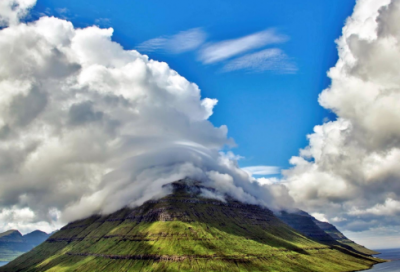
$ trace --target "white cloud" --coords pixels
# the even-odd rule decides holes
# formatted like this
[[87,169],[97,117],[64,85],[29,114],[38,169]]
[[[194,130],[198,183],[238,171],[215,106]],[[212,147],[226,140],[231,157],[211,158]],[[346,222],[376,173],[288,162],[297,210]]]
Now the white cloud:
[[57,223],[57,210],[50,210],[48,216],[49,216],[48,220],[44,220],[38,221],[35,219],[36,215],[32,210],[27,207],[23,208],[12,207],[1,210],[0,215],[0,229],[4,231],[5,230],[14,229],[19,230],[23,235],[37,229],[49,233],[56,229],[62,228],[62,224]]
[[340,217],[335,217],[331,218],[331,221],[334,222],[340,222],[348,220],[347,219]]
[[68,9],[66,8],[57,8],[56,11],[61,14],[64,14],[68,12]]
[[27,231],[41,228],[46,231],[68,221],[98,213],[109,213],[126,206],[140,205],[145,201],[165,195],[162,185],[186,177],[202,181],[219,189],[220,195],[228,194],[242,201],[264,205],[276,210],[292,204],[286,188],[278,183],[270,186],[260,184],[238,166],[236,155],[220,152],[224,147],[234,145],[234,140],[227,138],[227,126],[214,127],[209,119],[218,100],[201,97],[199,86],[186,80],[165,63],[152,60],[134,50],[124,50],[121,45],[111,40],[113,29],[102,29],[96,26],[79,29],[74,28],[71,22],[51,17],[43,17],[29,24],[21,23],[0,30],[0,158],[0,221],[13,223],[0,225],[0,231],[12,227]]
[[325,215],[326,214],[320,213],[313,213],[310,215],[316,218],[316,219],[322,222],[329,222]]
[[289,60],[288,56],[281,50],[276,48],[271,49],[267,49],[257,52],[248,54],[230,61],[224,66],[223,71],[227,72],[229,71],[240,70],[244,69],[245,70],[257,72],[270,71],[281,73],[294,73],[298,70],[295,64]]
[[[272,29],[263,31],[236,39],[210,43],[203,45],[206,39],[207,35],[201,28],[194,28],[177,34],[172,36],[163,36],[148,40],[137,46],[137,50],[144,52],[150,52],[162,50],[175,54],[193,50],[200,48],[198,52],[200,61],[206,64],[217,62],[234,57],[238,55],[257,48],[263,47],[269,44],[285,42],[288,38],[285,36],[278,34]],[[281,49],[273,48],[253,53],[250,53],[230,61],[224,65],[222,71],[227,72],[237,70],[245,70],[253,72],[273,71],[280,73],[296,73],[297,67]]]
[[26,16],[29,10],[30,9],[36,4],[36,0],[3,0],[1,1],[0,2],[0,26],[14,25],[18,23],[20,19]]
[[370,214],[380,216],[395,216],[400,215],[400,201],[397,201],[390,198],[387,198],[383,204],[379,203],[372,207],[364,210],[360,210],[356,208],[351,209],[349,212],[350,215],[366,215]]
[[96,25],[104,27],[112,25],[111,24],[111,19],[107,18],[99,18],[95,20],[95,23]]
[[166,50],[169,52],[177,54],[193,50],[199,47],[205,41],[207,36],[205,32],[200,28],[195,28],[180,32],[172,36],[164,36],[148,40],[137,46],[137,50],[141,52],[150,52],[158,50]]
[[183,31],[171,37],[170,41],[169,39],[168,49],[174,53],[179,53],[192,50],[197,48],[202,44],[203,44],[206,39],[207,36],[205,32],[200,28],[196,28],[185,31]]
[[274,177],[267,178],[263,177],[259,178],[256,178],[256,182],[260,183],[262,185],[272,185],[281,183],[281,179]]
[[157,37],[159,38],[154,38],[144,42],[137,46],[136,49],[141,52],[151,52],[165,48],[167,43],[168,43],[168,39],[163,37]]
[[202,62],[207,64],[212,63],[218,62],[248,51],[254,49],[262,47],[271,44],[280,43],[285,42],[288,38],[285,36],[276,33],[276,30],[270,29],[245,36],[240,38],[213,43],[207,45],[200,51],[200,55],[199,57]]
[[301,150],[300,155],[292,158],[293,168],[284,172],[285,180],[291,194],[302,208],[311,212],[324,213],[328,219],[335,218],[341,219],[338,223],[341,228],[354,231],[364,231],[372,227],[387,226],[398,226],[400,221],[398,205],[400,200],[400,115],[400,30],[400,0],[394,0],[358,0],[351,18],[347,20],[342,36],[338,41],[339,59],[336,65],[329,72],[329,76],[332,80],[331,86],[320,94],[319,101],[322,106],[334,112],[338,117],[336,121],[327,122],[314,128],[314,133],[308,136],[309,144],[305,149]]
[[259,166],[253,166],[241,168],[245,171],[248,172],[253,175],[269,175],[278,174],[281,168],[273,166],[267,166],[261,165]]
[[344,231],[345,236],[352,240],[369,248],[377,250],[381,249],[400,248],[400,242],[399,235],[400,237],[400,232],[397,226],[396,227],[387,228],[389,227],[372,228],[369,230],[361,232]]

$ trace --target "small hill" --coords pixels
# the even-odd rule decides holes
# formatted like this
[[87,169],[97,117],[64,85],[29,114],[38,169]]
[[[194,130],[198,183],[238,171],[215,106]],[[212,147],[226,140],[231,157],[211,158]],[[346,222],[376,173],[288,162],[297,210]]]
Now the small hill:
[[43,232],[38,230],[23,236],[18,230],[9,230],[0,234],[0,262],[7,262],[12,260],[24,253],[30,250],[44,241],[50,236]]
[[42,244],[1,268],[0,271],[38,272],[43,271],[153,271],[308,271],[354,271],[368,268],[380,260],[352,252],[339,246],[320,243],[295,230],[280,220],[269,210],[260,206],[245,204],[229,198],[226,202],[203,197],[205,191],[213,192],[212,188],[203,187],[201,183],[182,180],[168,185],[173,193],[161,199],[149,201],[137,208],[125,208],[108,215],[97,215],[70,223],[54,234]]

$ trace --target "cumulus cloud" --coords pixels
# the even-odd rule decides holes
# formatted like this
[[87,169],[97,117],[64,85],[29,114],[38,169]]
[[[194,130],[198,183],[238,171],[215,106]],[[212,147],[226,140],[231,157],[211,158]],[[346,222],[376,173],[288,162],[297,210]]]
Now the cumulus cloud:
[[400,201],[397,201],[390,198],[387,198],[383,204],[378,203],[374,206],[370,208],[364,210],[360,210],[355,207],[348,213],[351,215],[363,215],[370,214],[380,216],[394,216],[398,214],[400,214]]
[[322,222],[329,222],[327,218],[326,218],[324,214],[320,213],[312,213],[311,215],[318,220]]
[[0,3],[0,26],[14,25],[19,23],[20,19],[26,16],[30,8],[31,8],[36,4],[36,0],[2,0]]
[[237,70],[243,70],[258,72],[269,71],[273,71],[281,73],[294,73],[297,71],[297,67],[281,49],[275,48],[270,49],[266,49],[258,52],[247,54],[241,57],[234,59],[230,61],[223,67],[223,71],[227,72]]
[[[220,153],[221,148],[234,145],[233,140],[227,137],[227,126],[216,127],[208,120],[218,100],[201,97],[199,86],[186,80],[165,63],[152,60],[134,50],[124,50],[122,46],[112,40],[113,29],[104,29],[94,26],[76,30],[69,21],[51,17],[43,17],[31,23],[20,23],[0,30],[0,127],[0,222],[0,228],[14,227],[26,231],[41,227],[47,230],[60,224],[96,213],[109,213],[127,205],[134,206],[169,193],[161,188],[165,184],[186,177],[202,181],[218,189],[220,195],[226,194],[249,203],[255,203],[278,209],[287,205],[289,196],[286,187],[280,184],[264,185],[257,182],[237,165],[237,157],[231,153]],[[5,224],[7,220],[15,225]]]
[[341,218],[338,223],[342,228],[354,231],[360,231],[379,226],[398,226],[400,222],[400,211],[397,207],[400,200],[400,75],[400,0],[358,0],[353,14],[347,21],[341,37],[338,41],[339,61],[328,73],[332,81],[331,86],[319,95],[319,104],[337,114],[337,120],[325,123],[314,128],[314,133],[308,136],[309,144],[305,149],[301,150],[300,155],[291,159],[294,168],[284,171],[286,184],[295,200],[307,210],[325,215],[328,219]]
[[211,43],[202,48],[199,57],[202,62],[207,64],[221,61],[235,56],[253,49],[255,49],[266,46],[266,45],[285,42],[288,38],[286,36],[279,34],[273,29],[267,30],[255,33],[242,37],[236,39],[226,40],[214,43]]
[[400,248],[400,241],[399,237],[400,235],[400,231],[397,227],[393,228],[393,227],[389,228],[385,227],[379,227],[377,228],[372,228],[366,231],[361,232],[345,231],[344,230],[344,234],[348,237],[350,237],[356,241],[362,241],[363,245],[369,248],[376,249]]
[[49,233],[53,231],[62,227],[62,224],[60,224],[59,219],[60,214],[57,210],[53,209],[49,210],[48,214],[48,218],[38,221],[34,213],[31,209],[27,207],[23,208],[15,207],[11,207],[2,209],[0,213],[0,230],[6,230],[15,229],[20,231],[21,233],[25,234],[37,229],[41,230],[45,232]]
[[201,28],[195,28],[183,31],[171,36],[165,36],[154,38],[144,42],[137,46],[137,50],[141,52],[150,52],[158,50],[165,50],[169,52],[177,54],[193,50],[197,48],[206,41],[207,35]]

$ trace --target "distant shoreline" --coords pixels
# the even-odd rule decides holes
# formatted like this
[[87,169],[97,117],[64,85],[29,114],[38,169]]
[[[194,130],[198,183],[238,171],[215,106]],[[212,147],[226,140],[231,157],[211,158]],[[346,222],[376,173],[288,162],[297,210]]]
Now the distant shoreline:
[[[375,268],[380,269],[375,271],[387,272],[396,271],[400,271],[400,270],[393,270],[393,268],[398,268],[399,266],[396,262],[400,262],[400,248],[392,248],[390,249],[378,249],[380,250],[373,249],[378,252],[380,253],[378,254],[374,254],[373,257],[378,258],[374,256],[379,256],[379,259],[384,260],[386,261],[384,262],[378,263],[374,265],[373,265],[368,269],[364,270],[354,271],[355,272],[366,271],[370,271],[374,269]],[[396,263],[396,264],[392,264],[392,263]]]

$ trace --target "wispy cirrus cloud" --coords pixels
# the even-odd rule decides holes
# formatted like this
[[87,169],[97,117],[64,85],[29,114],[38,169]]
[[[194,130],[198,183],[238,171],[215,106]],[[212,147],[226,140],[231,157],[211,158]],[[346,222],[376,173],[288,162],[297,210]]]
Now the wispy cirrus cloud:
[[223,67],[223,71],[228,72],[238,70],[246,70],[256,72],[261,72],[270,70],[281,73],[295,73],[298,69],[295,63],[291,61],[289,57],[280,49],[276,48],[266,49],[258,52],[247,54],[241,57],[234,59],[230,61]]
[[[206,43],[207,33],[201,28],[194,28],[184,31],[182,31],[174,35],[157,37],[146,41],[137,46],[136,49],[141,52],[145,52],[164,51],[170,53],[177,54],[193,50],[197,50],[198,60],[205,65],[216,63],[223,63],[222,72],[229,72],[237,70],[245,70],[249,72],[254,72],[273,71],[279,73],[290,74],[294,73],[298,70],[296,65],[281,49],[275,48],[264,49],[266,46],[286,42],[290,37],[279,33],[274,29],[269,29],[244,36],[234,39],[224,40],[217,42],[212,42]],[[262,49],[260,51],[253,51]]]
[[68,12],[68,9],[66,8],[56,8],[56,12],[61,13],[59,14],[64,14]]
[[269,29],[267,30],[251,34],[240,38],[222,41],[216,43],[212,43],[206,46],[201,50],[199,58],[203,63],[208,64],[218,62],[238,55],[246,52],[250,50],[260,48],[270,44],[282,43],[288,40],[287,36],[279,34],[273,29]]
[[200,28],[195,28],[183,31],[171,36],[163,36],[148,40],[140,44],[136,49],[142,52],[152,52],[158,50],[165,50],[175,54],[193,50],[197,48],[206,41],[207,34]]
[[138,51],[147,52],[151,52],[162,49],[164,48],[168,40],[166,39],[168,38],[157,37],[159,38],[154,38],[144,42],[137,46],[136,48]]
[[111,24],[111,20],[108,18],[99,18],[95,20],[95,24],[99,26],[105,27],[106,26],[110,26]]
[[280,170],[280,168],[275,166],[267,166],[262,165],[258,166],[251,166],[242,168],[242,170],[243,170],[253,175],[271,175],[278,174]]

